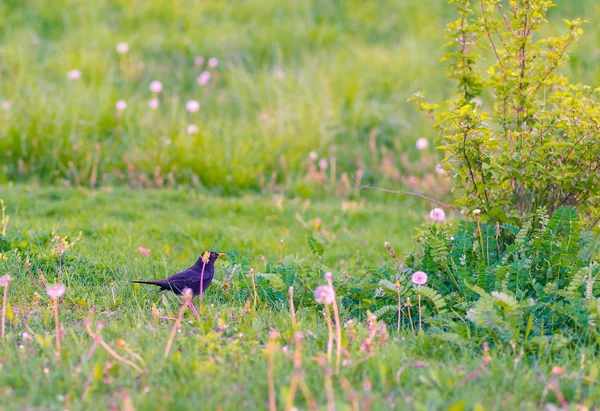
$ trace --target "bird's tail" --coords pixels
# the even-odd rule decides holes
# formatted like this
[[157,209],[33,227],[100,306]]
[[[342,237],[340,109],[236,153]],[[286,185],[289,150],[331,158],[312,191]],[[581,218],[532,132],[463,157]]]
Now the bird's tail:
[[131,281],[134,283],[149,284],[159,286],[163,286],[164,284],[163,280],[154,280],[156,281],[148,280],[135,280]]

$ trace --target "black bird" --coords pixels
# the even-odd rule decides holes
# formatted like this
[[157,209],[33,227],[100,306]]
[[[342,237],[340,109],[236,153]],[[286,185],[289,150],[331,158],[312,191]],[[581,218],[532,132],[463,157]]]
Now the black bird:
[[200,294],[202,285],[202,293],[210,284],[214,275],[214,265],[216,260],[220,257],[226,256],[226,254],[212,251],[205,251],[199,258],[195,264],[189,268],[179,273],[162,280],[134,280],[133,283],[152,284],[160,287],[159,291],[170,290],[177,294],[182,294],[185,288],[189,288],[193,291],[193,295]]

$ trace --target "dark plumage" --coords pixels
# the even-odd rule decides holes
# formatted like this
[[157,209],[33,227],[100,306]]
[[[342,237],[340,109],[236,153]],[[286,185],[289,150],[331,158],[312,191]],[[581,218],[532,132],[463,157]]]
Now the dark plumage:
[[[206,251],[200,257],[194,265],[187,269],[179,273],[162,280],[135,280],[134,283],[151,284],[161,287],[159,291],[170,290],[177,294],[182,294],[185,288],[190,288],[195,296],[200,294],[200,289],[202,284],[202,291],[206,290],[212,281],[214,274],[214,266],[215,262],[219,257],[226,256],[226,254],[210,251]],[[201,282],[201,274],[203,278]]]

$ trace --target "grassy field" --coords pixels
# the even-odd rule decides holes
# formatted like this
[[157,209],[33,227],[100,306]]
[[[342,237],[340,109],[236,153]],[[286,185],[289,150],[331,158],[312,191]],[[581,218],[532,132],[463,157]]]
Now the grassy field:
[[[231,294],[222,284],[237,264],[236,269],[267,272],[261,255],[272,265],[280,259],[280,239],[284,239],[284,259],[295,259],[310,272],[321,266],[306,244],[309,233],[325,245],[324,265],[338,274],[343,270],[355,276],[378,275],[372,269],[390,261],[382,242],[390,240],[399,252],[414,250],[410,229],[422,219],[418,211],[399,214],[396,206],[368,203],[348,209],[338,199],[315,203],[257,197],[215,198],[196,191],[106,189],[95,193],[84,189],[49,189],[21,186],[2,188],[10,219],[7,236],[20,251],[1,254],[0,271],[14,277],[7,296],[11,306],[5,344],[0,344],[0,409],[8,411],[27,408],[60,409],[131,409],[197,408],[201,409],[266,408],[268,392],[266,344],[272,327],[281,335],[273,352],[275,392],[280,410],[285,407],[293,372],[293,329],[288,309],[260,296],[256,307],[243,317],[245,303],[253,294]],[[490,350],[491,361],[486,367],[477,343],[466,347],[405,330],[388,329],[388,339],[374,345],[372,357],[363,348],[368,331],[363,319],[354,318],[354,325],[344,330],[349,349],[339,375],[332,379],[338,409],[352,409],[353,397],[347,390],[349,386],[364,409],[454,409],[537,409],[559,401],[551,388],[552,378],[558,378],[561,391],[569,403],[590,406],[600,400],[596,354],[592,348],[529,354],[498,345]],[[217,262],[217,281],[206,294],[205,309],[199,321],[188,311],[167,359],[162,356],[173,322],[152,317],[153,307],[164,316],[177,316],[181,299],[130,283],[132,279],[160,278],[190,265],[201,251],[209,248],[229,253],[233,257]],[[296,307],[299,325],[295,329],[304,331],[303,368],[309,389],[320,407],[326,406],[323,373],[316,359],[326,351],[327,327],[316,306],[298,301]],[[60,302],[60,322],[64,330],[60,359],[55,357],[53,316],[49,297],[31,279],[25,264],[25,254],[30,255],[35,279],[39,268],[49,283],[58,281],[58,256],[52,252],[52,233],[70,238],[82,237],[64,254],[63,275],[67,290]],[[93,341],[83,326],[91,306],[96,308],[94,320],[103,322],[102,338],[122,356],[132,360],[145,371],[141,374],[111,358],[101,347],[89,354]],[[309,408],[300,392],[294,404],[303,409]],[[551,370],[558,365],[566,370],[560,377],[552,377]],[[151,249],[150,256],[139,253],[139,245]],[[343,323],[352,317],[342,308]],[[354,326],[356,335],[353,341],[349,329]],[[139,361],[127,349],[140,355]]]
[[[172,0],[5,0],[0,3],[0,198],[6,205],[6,233],[0,223],[0,275],[13,277],[6,291],[6,337],[0,340],[0,411],[31,409],[275,409],[339,409],[483,410],[492,409],[596,409],[600,401],[597,326],[598,271],[592,257],[570,294],[565,294],[565,277],[551,282],[553,271],[572,276],[580,254],[560,257],[558,266],[543,271],[546,283],[523,282],[542,296],[537,303],[548,304],[536,319],[533,335],[520,329],[509,335],[495,325],[514,314],[501,302],[484,312],[499,314],[483,327],[468,318],[476,299],[473,292],[445,287],[448,310],[442,313],[425,300],[423,330],[418,330],[416,295],[406,267],[406,253],[421,252],[418,231],[435,202],[357,188],[358,183],[413,191],[451,202],[451,178],[435,168],[441,159],[430,123],[405,100],[419,90],[438,103],[452,94],[454,85],[446,79],[442,58],[445,24],[456,18],[454,9],[443,0],[212,1]],[[563,71],[574,81],[600,86],[600,6],[596,0],[556,0],[542,35],[565,34],[563,19],[585,18],[588,22]],[[206,293],[200,318],[186,310],[179,331],[171,333],[183,302],[180,298],[131,281],[137,279],[159,279],[189,266],[208,248],[229,254],[218,261],[215,280]],[[322,306],[315,302],[313,290],[332,271],[340,308],[343,352],[339,373],[327,358],[330,331]],[[380,285],[403,279],[405,312],[415,314],[397,331],[394,313]],[[506,255],[504,273],[531,274],[523,246],[529,230],[501,227],[520,237],[521,245],[506,242],[521,260]],[[61,281],[67,290],[58,301],[60,356],[55,355],[55,311],[44,286]],[[467,220],[475,229],[462,231],[462,245],[481,235],[479,216],[462,216],[445,206],[449,221]],[[581,328],[561,329],[544,318],[572,319]],[[481,264],[472,276],[483,280],[499,267]],[[437,244],[458,244],[444,225]],[[572,242],[552,240],[534,250],[552,250]],[[293,323],[287,295],[292,283],[297,324]],[[490,293],[511,302],[508,286]],[[428,263],[458,263],[467,253]],[[488,237],[500,238],[500,227],[484,227]],[[471,241],[471,255],[491,249]],[[290,397],[300,374],[307,384]],[[400,259],[395,261],[383,244],[390,242]],[[176,336],[167,356],[163,355],[171,335]],[[427,147],[416,148],[418,138],[428,139]],[[445,270],[428,273],[444,281]],[[532,300],[519,293],[521,308]],[[293,372],[301,354],[301,373]],[[431,224],[429,234],[443,226]],[[492,100],[483,95],[484,108]]]
[[[322,192],[322,184],[307,184],[304,180],[310,151],[328,161],[337,180],[346,172],[351,180],[362,174],[364,181],[404,183],[407,175],[432,172],[435,161],[423,170],[410,167],[420,159],[414,144],[419,137],[434,137],[429,123],[405,100],[420,89],[434,102],[450,95],[455,85],[445,79],[444,67],[439,61],[444,53],[444,25],[456,17],[452,7],[439,0],[323,1],[276,2],[257,0],[239,2],[176,0],[168,1],[45,1],[2,1],[0,12],[0,180],[38,180],[92,186],[108,181],[120,181],[139,186],[155,186],[189,183],[235,193],[241,189],[297,191],[311,197]],[[600,7],[595,0],[560,0],[550,14],[550,22],[543,34],[565,33],[561,19],[582,17],[590,21],[565,70],[576,81],[599,85]],[[153,96],[148,86],[156,79],[164,85],[155,110],[148,107]],[[199,101],[199,111],[187,113],[186,101]],[[212,76],[204,87],[196,81],[205,70]],[[128,44],[128,53],[120,55],[115,48],[121,41]],[[117,101],[124,100],[128,107],[120,113],[115,107]],[[188,134],[188,125],[197,126],[198,133]],[[208,67],[208,58],[216,58],[217,66]],[[204,59],[202,65],[194,63],[198,56]],[[433,143],[427,151],[434,154]]]

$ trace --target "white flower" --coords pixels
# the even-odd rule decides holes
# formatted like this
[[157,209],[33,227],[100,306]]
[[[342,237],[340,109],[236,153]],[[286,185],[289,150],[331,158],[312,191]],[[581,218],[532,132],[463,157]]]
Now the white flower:
[[426,284],[428,277],[426,273],[421,271],[415,271],[411,277],[411,281],[415,284],[420,286]]
[[195,134],[199,131],[197,126],[193,124],[191,124],[187,126],[187,130],[188,134]]
[[335,299],[335,292],[333,288],[327,285],[323,285],[325,286],[320,286],[316,288],[314,292],[315,300],[318,304],[324,304],[328,305],[333,303]]
[[429,143],[427,139],[423,138],[419,138],[416,143],[416,147],[418,150],[422,150],[426,149],[429,145]]
[[435,172],[439,175],[447,175],[448,173],[445,169],[444,170],[440,164],[437,164],[435,167]]
[[186,108],[188,112],[193,113],[198,111],[200,107],[200,105],[198,101],[194,100],[191,100],[186,103]]
[[208,66],[209,68],[213,68],[217,67],[218,63],[218,59],[213,57],[208,60]]
[[206,71],[203,71],[198,78],[197,81],[201,86],[206,86],[209,82],[212,76],[210,72]]
[[435,208],[430,211],[429,216],[430,219],[437,222],[444,222],[446,218],[446,216],[444,210],[440,208]]
[[151,109],[157,109],[159,106],[159,100],[157,98],[153,98],[149,100],[148,105]]
[[152,93],[159,93],[162,91],[163,87],[162,83],[160,81],[156,80],[150,83],[149,88]]
[[7,274],[1,277],[0,278],[0,287],[4,287],[8,286],[9,282],[11,281],[11,277]]
[[199,56],[194,59],[194,64],[199,67],[202,67],[204,65],[204,61],[205,61],[204,57]]
[[11,102],[7,100],[3,100],[1,103],[1,106],[3,110],[10,110],[12,106],[12,104]]
[[57,299],[63,296],[66,290],[66,288],[64,284],[54,284],[56,285],[51,285],[46,288],[46,291],[49,297],[53,299]]
[[116,51],[120,54],[126,54],[129,50],[129,46],[128,44],[124,42],[121,42],[116,45]]
[[119,111],[123,111],[127,108],[127,104],[126,101],[122,100],[118,100],[115,105],[115,108]]
[[70,70],[67,74],[67,78],[71,80],[77,80],[81,78],[81,71],[77,69],[72,69],[74,70]]
[[474,215],[478,215],[482,212],[481,211],[480,209],[477,209],[473,210],[472,214]]

